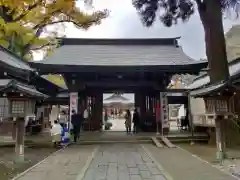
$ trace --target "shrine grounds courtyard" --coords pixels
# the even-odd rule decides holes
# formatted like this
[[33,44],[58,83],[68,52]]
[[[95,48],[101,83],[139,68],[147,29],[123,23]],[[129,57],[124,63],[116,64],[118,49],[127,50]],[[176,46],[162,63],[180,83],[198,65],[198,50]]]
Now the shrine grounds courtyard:
[[[119,143],[115,144],[87,145],[72,145],[51,155],[41,162],[14,178],[14,180],[50,180],[54,179],[63,180],[234,180],[238,178],[232,176],[228,171],[224,171],[201,159],[181,148],[158,148],[151,144],[142,144]],[[188,149],[187,144],[185,149]]]

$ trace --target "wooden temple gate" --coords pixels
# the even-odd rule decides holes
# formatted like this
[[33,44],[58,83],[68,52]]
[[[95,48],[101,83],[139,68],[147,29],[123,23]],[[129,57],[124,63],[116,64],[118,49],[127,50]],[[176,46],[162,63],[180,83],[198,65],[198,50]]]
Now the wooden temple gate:
[[50,73],[55,74],[61,74],[68,88],[68,92],[78,92],[79,96],[79,104],[83,104],[89,108],[89,121],[84,129],[96,130],[100,128],[102,120],[103,92],[112,92],[120,90],[126,92],[135,93],[135,106],[140,108],[141,117],[146,120],[150,115],[152,119],[155,117],[155,110],[158,100],[160,100],[160,92],[165,91],[171,79],[174,74],[197,74],[203,68],[207,68],[207,62],[204,61],[194,62],[179,49],[178,38],[148,39],[80,39],[62,38],[60,46],[53,54],[42,61],[34,62],[30,63],[41,75]]

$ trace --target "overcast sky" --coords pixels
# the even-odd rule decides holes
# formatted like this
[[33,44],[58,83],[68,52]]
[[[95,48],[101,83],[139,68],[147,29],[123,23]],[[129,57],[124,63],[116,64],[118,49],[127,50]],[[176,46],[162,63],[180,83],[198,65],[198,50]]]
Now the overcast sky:
[[[205,57],[204,42],[204,35],[202,26],[197,13],[186,23],[179,22],[176,26],[169,28],[164,27],[158,20],[153,27],[149,28],[143,27],[139,17],[131,3],[131,0],[93,0],[93,2],[95,9],[106,9],[110,10],[110,16],[101,23],[100,25],[92,27],[87,31],[80,30],[71,25],[70,24],[66,30],[67,37],[92,38],[151,38],[172,37],[181,36],[180,42],[186,54],[195,59],[199,59]],[[226,32],[235,24],[239,24],[240,20],[231,20],[227,19],[229,20],[224,20],[224,26]]]

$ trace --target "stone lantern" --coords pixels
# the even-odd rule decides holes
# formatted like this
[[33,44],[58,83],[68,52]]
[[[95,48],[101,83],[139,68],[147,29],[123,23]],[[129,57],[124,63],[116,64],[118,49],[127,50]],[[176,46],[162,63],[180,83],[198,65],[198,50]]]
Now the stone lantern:
[[225,155],[224,151],[226,147],[225,136],[225,122],[233,118],[235,114],[234,99],[235,91],[235,87],[233,87],[231,83],[227,82],[220,82],[222,83],[213,84],[203,88],[196,90],[190,92],[190,95],[194,97],[200,97],[204,99],[205,107],[205,114],[206,124],[210,124],[215,126],[216,134],[216,142],[218,151],[217,154],[217,159],[222,160]]
[[8,108],[9,116],[13,118],[14,124],[13,128],[13,132],[15,131],[15,133],[13,133],[14,139],[16,140],[15,151],[18,159],[17,160],[23,161],[24,159],[24,145],[25,127],[27,126],[28,122],[27,116],[29,115],[33,115],[35,111],[35,107],[36,103],[37,100],[46,98],[46,95],[43,94],[35,89],[34,87],[23,84],[18,82],[14,80],[11,80],[4,88],[0,89],[0,92],[2,96],[7,97],[8,101]]

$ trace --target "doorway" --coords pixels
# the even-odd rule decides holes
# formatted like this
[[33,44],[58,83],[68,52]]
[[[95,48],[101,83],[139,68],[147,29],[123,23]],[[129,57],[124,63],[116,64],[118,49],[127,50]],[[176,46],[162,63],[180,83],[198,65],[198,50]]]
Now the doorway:
[[133,115],[133,113],[135,105],[135,101],[134,94],[132,93],[104,93],[103,96],[103,113],[102,111],[103,117],[103,130],[106,131],[119,131],[121,132],[126,131],[125,124],[125,119],[124,117],[127,109],[129,109],[132,115]]

